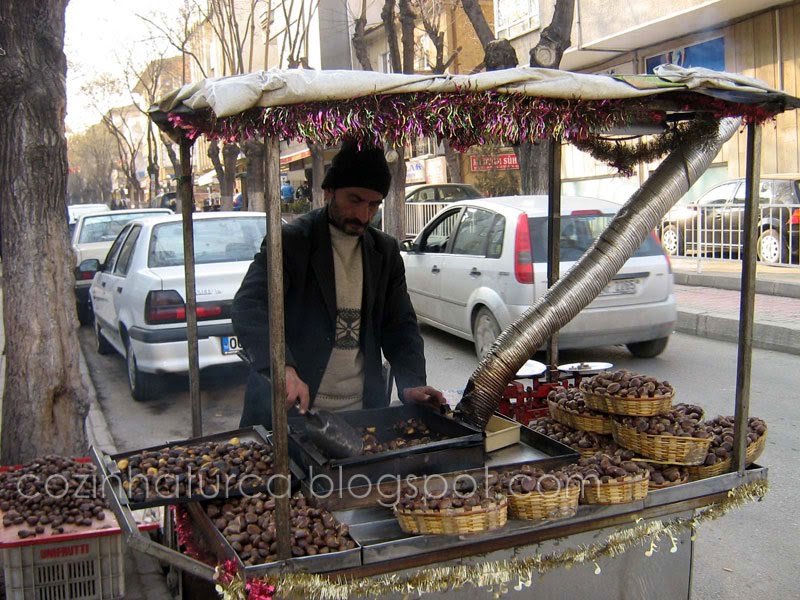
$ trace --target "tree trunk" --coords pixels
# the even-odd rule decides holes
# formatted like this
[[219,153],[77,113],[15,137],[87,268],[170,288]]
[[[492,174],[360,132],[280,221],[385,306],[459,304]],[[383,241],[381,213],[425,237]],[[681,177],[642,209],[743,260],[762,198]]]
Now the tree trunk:
[[403,74],[413,74],[415,70],[414,65],[415,46],[414,31],[416,19],[416,15],[411,6],[410,0],[399,0],[399,12],[401,29]]
[[264,212],[266,208],[264,193],[264,154],[265,150],[263,140],[259,138],[258,140],[249,140],[244,143],[244,151],[247,163],[246,190],[246,194],[247,210],[257,212]]
[[386,33],[389,50],[392,72],[400,74],[403,70],[400,48],[395,21],[395,14],[396,0],[386,0],[381,12],[381,17]]
[[354,31],[352,37],[352,42],[356,58],[363,69],[369,71],[373,70],[369,56],[365,38],[367,18],[366,15],[366,0],[362,0],[360,15],[354,21]]
[[462,0],[462,5],[465,12],[476,33],[481,44],[485,50],[489,43],[495,40],[494,34],[483,13],[480,4],[480,0]]
[[3,286],[3,319],[6,343],[6,369],[2,413],[2,464],[19,464],[50,453],[82,457],[88,448],[83,424],[88,411],[87,388],[80,374],[72,256],[67,238],[66,209],[67,153],[64,127],[66,59],[63,50],[66,0],[44,0],[32,3],[26,0],[4,0],[0,5],[0,36],[5,53],[0,62],[0,149],[0,222],[2,226]]
[[312,165],[312,180],[311,184],[312,194],[312,208],[321,208],[325,204],[323,191],[321,185],[325,173],[324,160],[324,146],[317,144],[309,144],[308,147],[311,153]]
[[448,173],[450,174],[450,182],[455,183],[463,183],[464,181],[461,166],[461,154],[452,148],[448,138],[444,138],[443,143],[444,147]]
[[[530,50],[530,67],[558,68],[565,50],[569,47],[574,10],[574,0],[556,0],[552,23],[542,31],[539,42],[535,47]],[[522,194],[547,194],[549,177],[548,163],[552,139],[549,138],[538,143],[533,144],[527,143],[520,144],[516,151],[520,169]]]
[[405,150],[403,146],[389,145],[387,149],[387,159],[392,177],[391,189],[384,203],[383,214],[383,225],[384,231],[399,240],[406,239],[405,224],[405,185],[406,177]]
[[239,153],[239,145],[227,143],[223,147],[222,153],[224,168],[224,178],[220,179],[221,210],[226,211],[232,210],[233,204],[233,197],[235,182],[237,160]]

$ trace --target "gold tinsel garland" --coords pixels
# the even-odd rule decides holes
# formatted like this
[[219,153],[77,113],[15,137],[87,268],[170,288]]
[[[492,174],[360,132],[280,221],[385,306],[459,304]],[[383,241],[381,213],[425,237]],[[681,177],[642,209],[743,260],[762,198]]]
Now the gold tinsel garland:
[[[690,518],[678,518],[665,522],[661,520],[638,522],[632,527],[614,532],[604,541],[554,553],[467,565],[432,567],[407,575],[390,574],[352,580],[344,578],[331,579],[322,575],[299,573],[287,573],[260,581],[272,585],[281,598],[303,598],[323,600],[344,600],[355,597],[378,597],[392,593],[404,595],[434,593],[469,585],[486,589],[497,597],[507,592],[510,584],[517,590],[531,586],[535,574],[541,575],[560,567],[570,568],[576,564],[594,563],[595,573],[600,574],[599,559],[616,557],[635,546],[649,546],[644,555],[652,556],[660,540],[670,540],[670,552],[677,552],[676,539],[680,533],[693,530],[704,522],[714,520],[754,500],[760,500],[767,494],[768,481],[756,481],[731,489],[724,500],[700,509]],[[248,594],[243,574],[237,574],[231,581],[217,584],[217,590],[224,600],[248,600]]]
[[709,139],[716,134],[718,121],[711,119],[705,119],[701,118],[674,126],[662,134],[629,144],[619,139],[610,139],[599,136],[592,136],[585,139],[569,140],[580,150],[586,152],[597,160],[605,163],[618,170],[621,174],[629,176],[633,174],[634,166],[639,163],[648,163],[658,159],[677,148],[686,144],[689,139]]

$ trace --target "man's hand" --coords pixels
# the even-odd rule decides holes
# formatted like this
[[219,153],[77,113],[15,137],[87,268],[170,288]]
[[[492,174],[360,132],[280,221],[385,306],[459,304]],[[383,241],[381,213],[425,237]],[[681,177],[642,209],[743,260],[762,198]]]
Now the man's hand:
[[419,386],[421,387],[407,388],[404,390],[402,399],[404,403],[414,403],[424,405],[437,411],[444,405],[446,405],[446,401],[441,391],[429,386]]
[[301,414],[305,414],[309,408],[310,400],[309,389],[307,385],[299,376],[294,368],[290,366],[286,366],[285,370],[286,388],[287,395],[286,400],[287,409],[291,408],[297,404]]

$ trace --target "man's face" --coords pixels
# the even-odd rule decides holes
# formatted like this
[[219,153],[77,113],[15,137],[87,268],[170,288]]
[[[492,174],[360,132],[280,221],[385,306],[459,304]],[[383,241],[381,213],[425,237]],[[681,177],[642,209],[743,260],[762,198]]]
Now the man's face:
[[335,190],[325,190],[325,196],[328,203],[328,215],[333,225],[348,235],[358,236],[363,234],[382,203],[383,197],[379,192],[367,188],[355,187],[348,187]]

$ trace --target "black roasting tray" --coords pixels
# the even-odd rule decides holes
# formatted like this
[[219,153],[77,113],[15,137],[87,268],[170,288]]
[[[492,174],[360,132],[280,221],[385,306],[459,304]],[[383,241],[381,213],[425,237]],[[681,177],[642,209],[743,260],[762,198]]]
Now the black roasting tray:
[[314,573],[319,573],[360,566],[362,550],[360,544],[351,536],[356,544],[355,548],[347,550],[309,556],[295,557],[285,560],[250,566],[245,566],[234,549],[222,533],[215,526],[206,513],[201,503],[194,502],[186,505],[186,507],[194,525],[220,563],[232,559],[236,561],[240,569],[244,571],[247,578],[259,577],[280,571],[300,571]]
[[[129,497],[122,485],[122,480],[117,464],[119,460],[145,452],[156,451],[177,446],[192,446],[207,443],[224,442],[236,437],[242,442],[254,441],[272,447],[271,437],[261,425],[250,427],[183,440],[168,442],[158,445],[111,455],[95,452],[95,461],[99,470],[108,481],[112,491],[121,505],[127,506],[132,510],[204,500],[219,499],[249,493],[268,491],[267,481],[240,490],[238,485],[233,485],[226,491],[224,486],[220,487],[219,493],[213,496],[200,493],[184,494],[177,496],[166,496],[150,497],[140,501],[135,501]],[[290,473],[293,489],[297,488],[303,476],[302,471],[290,461]]]
[[[429,428],[433,436],[444,438],[439,440],[389,451],[341,459],[329,459],[305,434],[305,418],[289,418],[289,445],[290,455],[303,471],[304,476],[316,484],[310,487],[316,492],[323,492],[344,487],[355,476],[361,481],[377,482],[385,476],[425,475],[450,471],[477,468],[483,465],[483,432],[473,427],[447,417],[426,408],[414,405],[402,405],[383,408],[349,411],[337,413],[354,428],[376,427],[375,435],[380,442],[398,437],[392,426],[399,421],[414,418],[421,419]],[[332,479],[332,484],[324,478]]]

